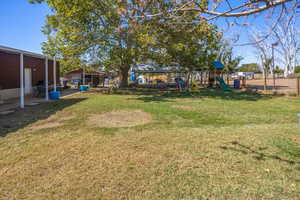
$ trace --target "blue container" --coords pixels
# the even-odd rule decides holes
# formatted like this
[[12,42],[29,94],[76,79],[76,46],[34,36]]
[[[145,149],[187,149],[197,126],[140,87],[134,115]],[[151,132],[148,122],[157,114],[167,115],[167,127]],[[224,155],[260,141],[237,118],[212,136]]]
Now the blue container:
[[234,81],[234,89],[240,89],[240,80],[236,79]]
[[131,72],[130,75],[130,81],[132,82],[136,82],[137,80],[136,81],[136,76],[135,72]]
[[81,92],[86,91],[88,90],[89,86],[85,85],[81,85],[80,88],[80,90]]
[[56,92],[54,91],[52,92],[50,92],[49,95],[50,99],[53,100],[59,100],[61,95],[61,93],[57,91]]

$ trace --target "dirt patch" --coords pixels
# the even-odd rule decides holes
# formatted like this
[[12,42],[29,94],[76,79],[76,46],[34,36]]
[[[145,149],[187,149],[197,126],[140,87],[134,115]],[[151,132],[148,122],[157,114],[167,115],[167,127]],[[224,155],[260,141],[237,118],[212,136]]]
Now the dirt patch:
[[291,137],[291,139],[299,145],[300,145],[300,138],[296,137]]
[[49,122],[44,124],[33,126],[29,129],[33,131],[40,130],[50,128],[54,128],[58,127],[63,126],[63,124],[58,122]]
[[71,115],[67,116],[63,116],[57,119],[60,121],[66,121],[74,119],[76,117],[74,115]]
[[[289,79],[277,78],[275,82],[276,84],[276,93],[281,94],[296,94],[297,92],[297,79]],[[259,91],[263,91],[264,89],[264,79],[257,79],[253,80],[247,80],[246,82],[246,86],[247,88],[251,88]],[[267,78],[267,90],[273,90],[273,79],[269,78],[268,80]]]
[[53,115],[48,118],[47,121],[52,121],[50,122],[58,121],[58,122],[71,120],[75,118],[76,118],[76,116],[71,114],[69,115],[65,115],[61,116],[57,115]]
[[114,127],[132,127],[149,123],[152,121],[151,115],[142,111],[137,110],[135,111],[127,111],[121,110],[123,111],[117,111],[109,112],[101,114],[94,114],[89,117],[88,122],[91,126],[92,125],[100,127],[109,127],[107,128]]

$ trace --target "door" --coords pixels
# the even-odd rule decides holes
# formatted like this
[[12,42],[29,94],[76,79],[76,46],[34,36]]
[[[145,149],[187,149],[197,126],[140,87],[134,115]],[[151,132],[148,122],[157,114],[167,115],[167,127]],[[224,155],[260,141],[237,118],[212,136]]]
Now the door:
[[24,90],[25,94],[29,94],[32,93],[32,73],[31,68],[25,68],[24,71],[24,75],[25,75],[24,79],[24,83],[25,85],[24,84],[25,89]]

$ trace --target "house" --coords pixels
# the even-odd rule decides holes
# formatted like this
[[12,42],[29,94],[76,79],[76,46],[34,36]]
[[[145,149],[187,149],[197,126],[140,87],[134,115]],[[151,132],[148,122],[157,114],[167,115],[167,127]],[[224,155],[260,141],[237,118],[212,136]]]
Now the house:
[[[132,75],[137,76],[137,81],[140,83],[147,83],[145,82],[153,83],[153,81],[158,83],[162,81],[165,82],[172,82],[172,76],[175,77],[182,76],[182,73],[184,73],[184,71],[178,63],[172,63],[169,65],[165,66],[161,66],[157,64],[153,63],[148,63],[150,64],[138,64],[131,67],[130,72],[130,78]],[[132,77],[131,79],[133,82]]]
[[254,79],[254,72],[237,72],[237,76],[239,77],[243,77],[250,78]]
[[88,70],[90,71],[86,71],[82,69],[78,69],[69,72],[64,75],[64,80],[76,85],[85,84],[91,85],[91,86],[95,87],[100,84],[98,83],[103,83],[104,79],[108,77],[107,76],[104,72],[94,71]]
[[59,83],[59,62],[55,61],[55,58],[47,57],[47,56],[30,52],[12,48],[3,46],[0,46],[0,97],[3,100],[13,98],[20,97],[20,101],[21,107],[24,107],[24,96],[32,94],[35,87],[39,84],[44,84],[46,92],[46,99],[48,99],[48,86],[51,85],[55,86],[53,90],[56,90],[56,83]]

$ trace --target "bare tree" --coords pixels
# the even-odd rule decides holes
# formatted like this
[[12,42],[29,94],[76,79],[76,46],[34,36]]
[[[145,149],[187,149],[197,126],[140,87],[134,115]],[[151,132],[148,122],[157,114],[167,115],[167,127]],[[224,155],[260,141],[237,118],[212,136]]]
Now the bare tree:
[[298,58],[300,51],[300,31],[299,24],[297,24],[297,19],[298,19],[296,15],[291,15],[283,18],[273,30],[273,32],[272,37],[273,41],[277,41],[278,43],[277,47],[275,49],[277,52],[277,60],[284,65],[284,73],[285,77],[291,74],[293,74],[298,63]]
[[[267,10],[271,10],[277,7],[285,7],[285,3],[293,3],[297,5],[299,4],[299,0],[247,0],[243,1],[229,0],[172,0],[172,7],[167,9],[160,12],[150,14],[148,13],[141,17],[151,17],[162,16],[168,14],[169,17],[177,17],[181,15],[183,11],[197,12],[199,16],[199,19],[203,20],[208,21],[215,19],[219,17],[225,17],[229,18],[236,17],[248,16],[260,13]],[[161,0],[157,2],[166,2],[163,0]],[[147,1],[151,2],[154,0],[149,0]],[[297,6],[294,7],[296,10]]]
[[[249,0],[242,3],[242,1],[236,5],[236,1],[225,0],[217,1],[209,1],[210,6],[204,5],[200,3],[199,2],[198,4],[196,0],[192,0],[190,5],[193,4],[194,8],[182,8],[181,10],[189,11],[187,10],[197,11],[202,14],[202,13],[207,15],[209,16],[204,18],[207,20],[211,20],[218,17],[236,17],[247,16],[262,12],[269,9],[274,8],[278,6],[284,6],[285,3],[293,1],[294,0]],[[225,11],[224,9],[225,6]],[[219,9],[220,11],[217,10]]]
[[261,41],[262,33],[258,31],[254,31],[252,35],[249,36],[251,37],[253,46],[255,47],[257,51],[256,52],[259,57],[261,62],[260,61],[261,65],[260,66],[263,73],[264,79],[264,91],[268,90],[267,89],[267,78],[270,71],[272,60],[272,56],[270,51],[271,49],[270,45],[267,40],[265,40]]
[[[267,25],[268,33],[262,31],[252,30],[249,35],[252,40],[250,43],[257,49],[260,49],[261,53],[263,46],[265,51],[275,50],[276,54],[272,53],[272,55],[267,57],[273,58],[272,59],[282,66],[283,66],[285,78],[289,75],[294,73],[295,68],[297,65],[299,60],[300,46],[300,29],[299,27],[300,23],[296,21],[298,21],[299,17],[296,12],[292,10],[288,13],[280,18],[281,19],[274,24],[276,25],[272,24]],[[273,63],[273,67],[276,65]],[[266,34],[268,37],[266,38]],[[267,24],[267,22],[264,23]]]

